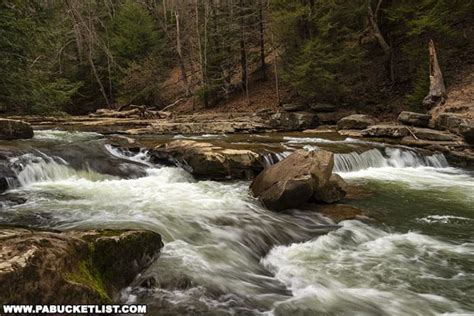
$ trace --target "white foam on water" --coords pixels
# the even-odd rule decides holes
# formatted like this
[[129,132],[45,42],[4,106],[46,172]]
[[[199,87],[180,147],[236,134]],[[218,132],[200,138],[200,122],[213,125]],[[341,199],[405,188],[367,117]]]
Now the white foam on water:
[[79,132],[77,131],[73,132],[58,130],[35,130],[34,135],[34,140],[49,140],[60,141],[71,142],[78,141],[95,139],[103,137],[103,135],[98,133],[92,132]]
[[[474,261],[474,244],[458,245],[413,232],[403,233],[390,233],[357,221],[342,222],[342,228],[318,239],[276,247],[259,262],[259,256],[249,245],[248,238],[274,241],[275,235],[287,233],[296,241],[307,227],[298,223],[286,222],[283,216],[263,210],[249,195],[247,182],[222,183],[211,181],[197,181],[181,168],[148,168],[147,176],[137,179],[119,179],[87,171],[76,171],[58,157],[49,157],[41,153],[15,161],[22,166],[17,174],[28,202],[14,207],[11,211],[17,213],[45,212],[55,228],[64,229],[80,228],[89,229],[105,228],[150,229],[161,234],[166,242],[159,259],[149,270],[161,277],[160,281],[174,285],[183,280],[192,284],[191,289],[154,289],[167,295],[170,303],[183,304],[205,300],[207,305],[216,307],[220,302],[194,289],[196,285],[222,293],[230,293],[257,301],[277,315],[288,315],[306,312],[310,315],[327,313],[331,314],[344,313],[381,315],[412,314],[461,313],[465,311],[438,286],[436,294],[413,291],[414,281],[425,279],[473,278],[472,272],[453,266],[446,258],[459,258],[465,261]],[[404,183],[415,188],[455,189],[472,198],[473,177],[461,170],[448,167],[443,155],[426,157],[400,149],[384,150],[375,149],[368,154],[354,154],[336,162],[340,174],[348,180],[371,179]],[[143,162],[147,161],[145,152],[127,154],[108,151],[116,157]],[[282,283],[291,290],[293,297],[283,294]],[[127,299],[141,301],[132,292]],[[232,302],[225,302],[224,308],[231,309]],[[274,278],[264,268],[275,274]]]
[[[412,290],[413,286],[419,278],[425,278],[427,271],[435,275],[441,266],[448,267],[447,258],[453,257],[474,260],[474,242],[459,245],[441,241],[424,235],[412,232],[404,233],[390,233],[357,221],[344,221],[341,229],[307,242],[275,247],[262,261],[263,265],[273,272],[277,278],[292,290],[294,297],[284,302],[277,303],[274,312],[283,315],[287,312],[296,311],[299,305],[314,313],[343,313],[388,315],[401,314],[433,314],[449,312],[457,313],[464,312],[456,302],[440,294],[418,293]],[[474,275],[466,272],[470,277]]]
[[286,152],[272,153],[265,154],[261,157],[263,157],[265,167],[267,167],[275,164],[289,156],[292,153],[289,151],[284,151]]
[[381,147],[382,149],[386,145],[382,143],[362,140],[348,137],[343,140],[334,140],[322,138],[314,137],[294,137],[286,136],[282,138],[285,142],[285,144],[344,144],[352,147],[356,147],[352,145],[370,145],[374,147]]
[[432,215],[416,219],[417,222],[431,224],[436,223],[447,224],[451,222],[459,222],[474,221],[474,219],[459,216],[447,215]]
[[67,179],[77,179],[75,180],[85,179],[93,181],[97,181],[107,179],[113,179],[114,177],[101,174],[87,169],[85,170],[76,170],[68,165],[69,164],[60,157],[53,157],[37,151],[37,155],[29,153],[18,157],[12,158],[10,162],[15,166],[17,179],[21,186],[25,187],[35,183],[46,182],[55,182]]
[[225,138],[229,137],[225,134],[212,134],[194,135],[185,135],[180,134],[173,136],[173,139],[189,139],[196,140],[215,139]]
[[336,154],[334,170],[336,172],[351,172],[368,169],[390,167],[394,168],[423,167],[445,168],[450,167],[443,154],[436,154],[428,156],[424,156],[410,150],[406,150],[398,148],[385,148],[383,149],[372,149],[361,153],[355,152],[344,154]]
[[113,146],[109,144],[106,144],[105,147],[106,149],[112,156],[126,160],[127,160],[144,164],[151,167],[153,165],[150,161],[151,156],[148,150],[142,148],[138,152],[134,152],[129,150],[125,148],[118,148]]

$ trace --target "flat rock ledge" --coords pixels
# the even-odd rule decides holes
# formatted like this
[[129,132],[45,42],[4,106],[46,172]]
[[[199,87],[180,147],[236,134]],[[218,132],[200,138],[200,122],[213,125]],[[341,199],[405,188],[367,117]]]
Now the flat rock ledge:
[[93,304],[110,303],[116,300],[120,290],[129,285],[139,273],[149,266],[156,258],[163,245],[161,235],[148,231],[131,231],[117,230],[56,232],[4,226],[0,228],[0,302],[13,304]]
[[402,138],[408,136],[410,132],[407,127],[402,125],[388,124],[380,124],[378,125],[372,125],[365,129],[361,132],[363,136],[373,137],[392,138]]
[[262,160],[261,155],[250,150],[234,149],[226,149],[209,143],[190,140],[176,140],[156,147],[150,152],[155,162],[171,165],[180,166],[197,178],[217,180],[240,179],[251,179],[265,168]]

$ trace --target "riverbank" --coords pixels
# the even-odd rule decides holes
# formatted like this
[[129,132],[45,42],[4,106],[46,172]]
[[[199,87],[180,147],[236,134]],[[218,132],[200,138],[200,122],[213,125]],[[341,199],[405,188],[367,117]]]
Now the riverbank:
[[[445,154],[451,163],[457,165],[472,166],[474,162],[474,153],[472,145],[468,143],[458,127],[465,123],[466,129],[465,135],[472,135],[473,131],[472,120],[455,113],[440,113],[434,120],[427,114],[426,124],[420,125],[409,116],[407,120],[387,121],[380,121],[373,117],[368,121],[362,117],[371,117],[366,115],[355,115],[355,119],[351,119],[353,114],[349,111],[336,111],[322,107],[317,108],[312,111],[294,111],[291,107],[287,106],[290,111],[281,110],[277,112],[266,110],[255,113],[240,112],[236,113],[200,113],[191,115],[167,113],[165,118],[151,118],[145,119],[137,117],[120,118],[112,117],[80,116],[65,117],[13,116],[8,118],[24,120],[29,123],[36,129],[51,129],[58,128],[73,131],[84,131],[123,135],[139,140],[162,135],[174,135],[259,134],[297,131],[314,135],[330,131],[346,137],[376,142],[385,142],[425,150],[432,153],[441,152]],[[422,114],[412,113],[414,118]],[[362,131],[367,128],[366,134]]]

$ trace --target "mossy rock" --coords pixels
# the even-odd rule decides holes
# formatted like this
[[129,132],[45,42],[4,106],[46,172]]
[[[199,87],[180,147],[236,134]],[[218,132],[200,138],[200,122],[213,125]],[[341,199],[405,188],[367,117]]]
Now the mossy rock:
[[89,304],[112,303],[120,290],[132,282],[135,276],[151,264],[158,254],[163,245],[160,235],[147,231],[122,231],[118,230],[58,232],[20,228],[0,227],[0,300],[0,304],[10,303],[21,304]]

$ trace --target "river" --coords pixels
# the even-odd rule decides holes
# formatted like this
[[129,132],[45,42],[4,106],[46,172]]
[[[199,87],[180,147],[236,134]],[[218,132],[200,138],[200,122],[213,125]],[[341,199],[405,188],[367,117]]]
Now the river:
[[[162,234],[165,245],[159,259],[122,292],[121,301],[125,303],[147,303],[151,315],[424,315],[474,313],[474,174],[473,170],[451,167],[442,154],[427,156],[409,149],[337,136],[331,133],[314,135],[300,133],[271,135],[205,135],[192,137],[232,147],[257,149],[268,152],[267,164],[275,163],[296,148],[311,150],[323,148],[336,152],[335,169],[345,180],[371,193],[361,198],[343,201],[368,212],[368,219],[342,221],[339,225],[316,213],[295,210],[283,213],[274,213],[265,209],[249,195],[247,181],[197,181],[183,169],[153,165],[146,151],[134,152],[120,151],[106,144],[107,137],[96,133],[37,130],[34,139],[14,142],[15,148],[22,152],[10,162],[16,166],[19,183],[11,192],[26,197],[27,203],[19,205],[0,205],[0,223],[64,230],[109,228],[148,229]],[[174,138],[190,138],[185,136],[163,136],[141,139],[143,143],[159,143]]]

